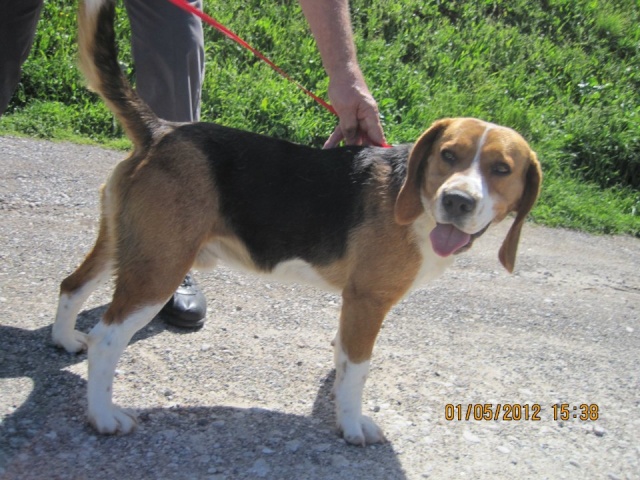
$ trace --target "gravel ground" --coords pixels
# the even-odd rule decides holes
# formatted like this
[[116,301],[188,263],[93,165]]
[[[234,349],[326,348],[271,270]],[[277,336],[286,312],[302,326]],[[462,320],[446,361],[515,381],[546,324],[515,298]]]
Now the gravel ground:
[[[329,388],[333,379],[331,341],[337,324],[339,297],[304,286],[276,284],[221,268],[210,274],[196,274],[209,302],[208,320],[202,331],[186,332],[167,326],[160,317],[138,334],[121,359],[114,388],[116,402],[139,410],[140,426],[132,435],[108,437],[95,434],[85,421],[86,355],[70,355],[51,346],[50,334],[60,280],[74,269],[93,243],[96,228],[98,188],[122,154],[93,147],[0,137],[0,478],[11,479],[371,479],[471,478],[476,479],[640,479],[640,240],[627,237],[603,237],[526,225],[515,274],[507,275],[498,263],[497,250],[508,225],[492,229],[439,280],[407,298],[389,313],[376,348],[364,402],[365,409],[386,432],[389,443],[363,448],[348,446],[336,435]],[[464,420],[468,404],[528,405],[540,404],[539,420]],[[79,328],[87,332],[104,311],[110,297],[107,287],[93,294],[79,318]],[[581,404],[598,405],[598,420],[573,419]],[[569,419],[554,420],[552,405],[569,404]],[[461,405],[462,420],[446,420],[446,404]]]

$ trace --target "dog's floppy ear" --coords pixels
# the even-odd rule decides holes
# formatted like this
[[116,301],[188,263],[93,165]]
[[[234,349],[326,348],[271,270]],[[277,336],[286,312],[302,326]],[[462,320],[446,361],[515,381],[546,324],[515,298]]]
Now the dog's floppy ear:
[[542,172],[535,152],[531,151],[530,162],[526,175],[524,192],[516,209],[517,213],[516,217],[504,240],[499,252],[499,258],[501,263],[508,272],[512,273],[515,265],[515,261],[521,230],[527,216],[533,207],[539,195],[542,179]]
[[407,164],[407,175],[397,197],[395,205],[395,222],[401,225],[406,225],[411,223],[425,210],[421,199],[422,175],[426,166],[425,163],[431,151],[433,144],[443,130],[451,123],[451,119],[443,119],[433,123],[428,130],[424,132],[412,148]]

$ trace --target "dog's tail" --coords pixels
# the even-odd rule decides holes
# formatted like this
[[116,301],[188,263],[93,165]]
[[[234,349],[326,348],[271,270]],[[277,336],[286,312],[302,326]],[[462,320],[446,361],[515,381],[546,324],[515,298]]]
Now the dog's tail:
[[155,135],[162,127],[163,123],[137,94],[125,77],[118,62],[114,25],[116,0],[81,0],[78,16],[79,30],[79,45],[80,67],[86,78],[90,88],[100,94],[124,128],[126,134],[138,149],[146,150],[152,143]]

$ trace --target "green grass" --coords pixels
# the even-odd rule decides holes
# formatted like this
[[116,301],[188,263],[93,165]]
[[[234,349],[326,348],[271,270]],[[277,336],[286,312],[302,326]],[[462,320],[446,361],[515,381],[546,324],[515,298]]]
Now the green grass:
[[[531,142],[543,165],[545,180],[541,198],[531,217],[539,223],[605,233],[624,233],[640,236],[640,5],[626,0],[483,0],[448,2],[433,0],[352,0],[351,6],[360,62],[369,85],[380,106],[387,138],[393,143],[413,141],[434,119],[446,116],[475,116],[516,128]],[[21,134],[45,138],[94,142],[122,148],[128,144],[112,117],[96,96],[85,89],[76,67],[75,2],[48,1],[32,53],[24,68],[23,80],[6,116],[0,119],[0,134]],[[335,125],[335,119],[253,56],[210,28],[205,26],[207,67],[202,106],[202,119],[313,145],[321,145]],[[325,97],[328,84],[317,51],[296,1],[239,0],[235,2],[204,2],[209,13],[262,51],[305,86]],[[133,80],[134,68],[128,46],[128,27],[124,10],[119,11],[118,28],[122,46],[121,61]]]

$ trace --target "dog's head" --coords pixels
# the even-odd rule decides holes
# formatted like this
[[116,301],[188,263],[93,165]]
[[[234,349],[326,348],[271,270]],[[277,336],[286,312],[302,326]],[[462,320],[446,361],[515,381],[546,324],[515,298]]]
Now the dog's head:
[[518,243],[522,226],[537,198],[540,190],[542,175],[536,155],[522,137],[512,129],[470,118],[451,118],[437,121],[421,136],[412,149],[407,166],[407,175],[396,200],[395,211],[396,222],[404,225],[412,223],[426,210],[435,220],[437,225],[430,234],[434,251],[442,257],[468,249],[475,238],[482,234],[492,222],[497,223],[511,212],[516,212],[516,217],[503,243],[499,253],[500,261],[509,272],[513,271]]

